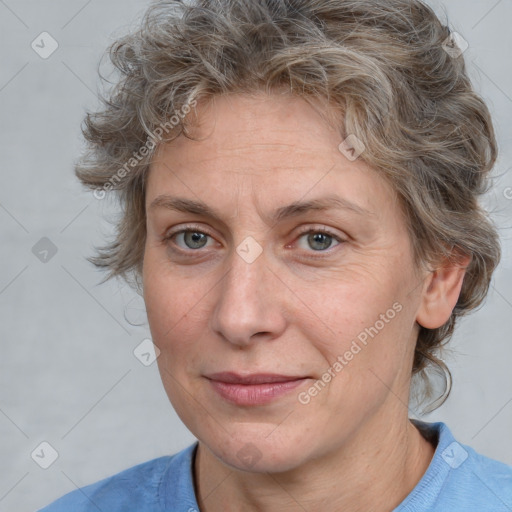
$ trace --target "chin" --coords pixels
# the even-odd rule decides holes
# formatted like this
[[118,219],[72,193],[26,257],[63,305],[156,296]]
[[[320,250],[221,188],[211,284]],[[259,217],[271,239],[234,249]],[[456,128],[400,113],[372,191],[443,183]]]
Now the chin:
[[[300,436],[295,436],[289,432],[282,432],[280,436],[272,438],[274,434],[268,435],[268,425],[266,424],[264,429],[260,429],[258,434],[254,435],[255,430],[253,425],[243,432],[239,431],[230,438],[225,432],[219,433],[219,437],[214,439],[209,435],[199,438],[204,445],[222,462],[233,469],[257,473],[277,473],[289,471],[303,464],[307,456],[307,443],[303,440],[299,442],[294,438]],[[265,434],[260,433],[264,430]]]

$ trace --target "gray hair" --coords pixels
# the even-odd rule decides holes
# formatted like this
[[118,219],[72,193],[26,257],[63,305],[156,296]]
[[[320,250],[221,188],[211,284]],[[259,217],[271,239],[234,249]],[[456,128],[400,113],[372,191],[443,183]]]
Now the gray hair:
[[119,276],[140,287],[146,230],[145,219],[145,178],[156,147],[182,134],[188,137],[196,102],[227,93],[249,93],[287,88],[290,93],[311,101],[323,97],[332,105],[342,138],[353,134],[366,148],[361,158],[387,178],[398,195],[407,220],[417,265],[434,266],[442,258],[464,253],[470,257],[460,296],[449,321],[438,329],[420,328],[412,372],[421,376],[433,363],[450,375],[444,363],[436,355],[439,348],[451,338],[457,319],[481,304],[487,293],[491,276],[500,259],[499,241],[495,227],[477,201],[485,191],[498,152],[489,110],[470,84],[463,58],[451,42],[449,30],[426,4],[417,0],[204,0],[192,1],[162,0],[151,3],[138,29],[115,42],[109,49],[110,58],[118,73],[115,85],[104,95],[102,109],[86,115],[83,132],[89,148],[76,165],[76,173],[82,183],[100,193],[114,189],[123,208],[114,240],[90,260],[108,271],[108,277]]

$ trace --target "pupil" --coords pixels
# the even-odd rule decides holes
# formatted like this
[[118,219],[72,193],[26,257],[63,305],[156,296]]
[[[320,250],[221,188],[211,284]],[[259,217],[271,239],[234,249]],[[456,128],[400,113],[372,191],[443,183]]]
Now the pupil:
[[[315,233],[317,234],[310,235],[309,238],[309,242],[314,250],[318,250],[327,249],[330,245],[331,244],[330,235],[328,235],[321,233]],[[317,243],[319,243],[321,247],[318,247]]]
[[[201,247],[204,245],[205,241],[206,238],[204,234],[196,232],[190,233],[190,232],[185,235],[188,235],[191,240],[191,242],[192,248],[196,248]],[[198,244],[200,245],[195,245]]]

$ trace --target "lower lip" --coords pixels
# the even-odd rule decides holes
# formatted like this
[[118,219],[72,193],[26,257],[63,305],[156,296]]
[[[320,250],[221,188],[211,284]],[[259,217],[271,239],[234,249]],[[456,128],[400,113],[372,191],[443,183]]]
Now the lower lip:
[[291,381],[247,385],[241,384],[227,383],[218,381],[210,380],[213,389],[222,397],[228,401],[238,405],[261,405],[269,403],[279,397],[288,393],[303,383],[307,379],[300,379]]

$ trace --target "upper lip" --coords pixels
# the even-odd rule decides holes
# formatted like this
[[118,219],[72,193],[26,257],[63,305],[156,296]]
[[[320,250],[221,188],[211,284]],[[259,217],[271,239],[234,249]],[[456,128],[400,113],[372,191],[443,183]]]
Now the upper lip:
[[208,379],[220,382],[235,384],[244,384],[246,385],[255,384],[276,383],[293,381],[308,378],[304,376],[294,376],[264,373],[242,375],[232,372],[219,372],[207,376]]

